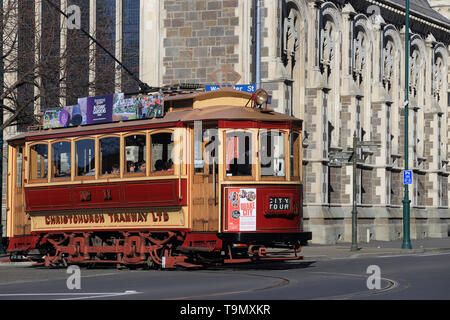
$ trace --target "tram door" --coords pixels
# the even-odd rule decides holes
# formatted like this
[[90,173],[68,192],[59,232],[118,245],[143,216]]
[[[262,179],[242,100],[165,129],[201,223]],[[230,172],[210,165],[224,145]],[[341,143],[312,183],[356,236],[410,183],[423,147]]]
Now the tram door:
[[31,225],[30,221],[25,213],[25,206],[24,183],[25,172],[24,165],[24,146],[20,145],[14,148],[15,158],[13,171],[14,175],[11,182],[13,187],[12,190],[14,198],[13,204],[14,208],[13,214],[14,214],[13,222],[14,236],[21,235],[31,234]]
[[193,138],[193,147],[194,149],[192,153],[194,157],[193,166],[192,188],[193,222],[193,231],[218,231],[218,205],[219,201],[218,184],[218,166],[217,162],[218,152],[218,141],[217,128],[197,130]]

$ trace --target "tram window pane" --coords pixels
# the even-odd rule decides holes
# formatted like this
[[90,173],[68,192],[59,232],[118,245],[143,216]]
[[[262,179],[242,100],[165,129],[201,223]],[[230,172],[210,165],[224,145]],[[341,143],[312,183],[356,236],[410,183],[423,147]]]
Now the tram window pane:
[[146,153],[146,135],[133,135],[125,138],[125,144],[126,164],[127,162],[126,171],[128,173],[141,172],[145,173]]
[[155,172],[169,171],[173,171],[173,161],[172,157],[173,141],[173,137],[172,133],[160,133],[151,135],[151,139],[152,147],[151,151],[152,153],[152,171]]
[[300,151],[300,140],[299,135],[297,132],[293,132],[290,136],[290,171],[291,177],[299,177],[299,171]]
[[57,142],[52,144],[52,171],[53,177],[71,177],[71,142],[61,141],[63,142]]
[[95,140],[91,139],[76,141],[75,146],[76,153],[77,173],[78,176],[95,176]]
[[38,144],[30,148],[30,180],[38,179],[42,179],[47,178],[48,170],[48,144]]
[[108,137],[100,140],[100,150],[101,172],[102,175],[112,174],[119,175],[120,173],[120,137]]
[[23,151],[22,147],[21,147],[17,149],[16,168],[16,187],[22,187],[22,183],[23,165]]
[[245,132],[233,132],[227,133],[226,150],[226,176],[252,176],[252,160],[251,156],[252,144],[251,133]]
[[261,176],[278,176],[285,177],[285,161],[284,138],[284,133],[273,130],[274,131],[261,131],[260,138],[261,136],[260,145],[260,154]]

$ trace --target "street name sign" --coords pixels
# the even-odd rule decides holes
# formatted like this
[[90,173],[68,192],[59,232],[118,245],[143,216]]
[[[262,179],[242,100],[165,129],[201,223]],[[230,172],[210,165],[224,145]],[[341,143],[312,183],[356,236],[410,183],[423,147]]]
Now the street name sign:
[[[248,85],[236,85],[234,86],[234,90],[246,92],[250,93],[254,93],[256,90],[256,85],[250,84]],[[218,85],[206,85],[205,87],[205,91],[216,91],[220,89],[220,86]],[[227,85],[230,87],[231,87],[231,85]]]

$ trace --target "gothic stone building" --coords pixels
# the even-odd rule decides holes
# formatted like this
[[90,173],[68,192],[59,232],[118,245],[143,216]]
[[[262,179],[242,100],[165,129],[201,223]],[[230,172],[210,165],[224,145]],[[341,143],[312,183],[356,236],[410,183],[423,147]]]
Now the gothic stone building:
[[[351,219],[353,175],[351,166],[336,166],[331,162],[333,153],[351,150],[353,135],[364,141],[380,141],[381,148],[362,148],[356,177],[359,241],[366,239],[367,231],[374,240],[391,240],[402,238],[402,214],[404,151],[405,13],[404,0],[260,0],[262,37],[262,85],[272,96],[271,108],[277,111],[292,114],[304,120],[304,215],[305,229],[313,231],[313,243],[351,242]],[[213,84],[210,74],[223,67],[232,68],[242,76],[240,84],[255,83],[255,60],[256,0],[111,0],[115,33],[111,32],[116,44],[109,49],[126,61],[126,51],[137,46],[126,43],[131,34],[139,43],[138,76],[152,87],[180,83]],[[448,71],[450,36],[450,21],[433,9],[426,0],[411,0],[409,87],[409,168],[413,170],[413,185],[408,189],[411,201],[411,238],[448,237],[450,223],[448,179],[449,175]],[[62,8],[71,3],[83,3],[85,22],[91,31],[98,19],[98,10],[105,0],[60,0]],[[122,90],[120,68],[107,67],[115,84],[111,89]],[[123,13],[137,5],[140,12],[131,19]],[[434,3],[445,15],[445,0]],[[96,70],[88,72],[90,80],[96,77]],[[95,55],[85,54],[95,61]],[[96,93],[94,88],[85,94]]]
[[[367,232],[374,240],[391,240],[402,238],[402,216],[404,149],[405,27],[405,1],[395,0],[316,1],[300,0],[262,0],[262,85],[273,97],[271,107],[278,111],[292,114],[304,120],[304,220],[306,228],[313,232],[313,243],[351,242],[352,166],[331,166],[330,153],[351,150],[354,132],[360,140],[381,142],[381,148],[363,148],[361,156],[364,160],[357,168],[358,233],[360,240],[366,240]],[[162,1],[148,0],[141,3],[141,77],[150,84],[187,83],[211,84],[210,74],[223,66],[231,67],[242,75],[242,84],[255,82],[255,1],[239,0],[214,1],[210,0]],[[450,223],[448,179],[448,50],[450,43],[450,21],[435,11],[426,0],[411,0],[409,98],[409,166],[413,171],[413,183],[408,190],[411,203],[411,237],[415,239],[427,237],[447,237]]]

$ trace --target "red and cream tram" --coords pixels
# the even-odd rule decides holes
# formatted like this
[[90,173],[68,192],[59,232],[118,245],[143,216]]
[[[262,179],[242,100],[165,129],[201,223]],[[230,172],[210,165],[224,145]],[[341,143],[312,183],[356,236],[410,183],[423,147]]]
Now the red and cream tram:
[[[12,254],[26,254],[39,259],[47,266],[94,263],[173,268],[272,259],[300,259],[299,253],[301,246],[311,239],[311,232],[303,232],[302,215],[302,120],[260,108],[253,102],[255,95],[226,88],[218,91],[171,95],[164,96],[164,117],[158,118],[34,131],[19,135],[9,140],[7,191],[7,235],[9,239],[8,251]],[[271,248],[278,248],[275,256],[267,250]]]

